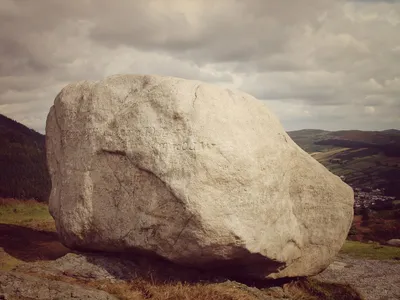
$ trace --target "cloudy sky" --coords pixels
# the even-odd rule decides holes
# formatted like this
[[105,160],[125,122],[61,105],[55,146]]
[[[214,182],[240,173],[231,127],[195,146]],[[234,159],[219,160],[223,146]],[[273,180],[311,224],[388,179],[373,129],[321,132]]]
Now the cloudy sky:
[[200,80],[245,91],[264,101],[268,107],[278,115],[287,130],[308,128],[381,130],[391,128],[400,129],[400,1],[283,0],[115,0],[0,0],[0,112],[39,131],[44,132],[45,119],[57,93],[70,82],[86,79],[97,80],[116,73],[141,73],[167,75]]

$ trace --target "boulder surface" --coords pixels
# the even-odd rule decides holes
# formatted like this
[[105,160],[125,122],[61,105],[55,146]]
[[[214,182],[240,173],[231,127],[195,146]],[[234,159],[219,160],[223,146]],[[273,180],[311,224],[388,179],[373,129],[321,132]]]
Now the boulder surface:
[[68,85],[58,94],[47,118],[46,131],[47,156],[52,185],[49,206],[62,242],[70,248],[111,252],[142,252],[157,255],[179,264],[202,268],[224,270],[233,275],[257,278],[276,278],[314,275],[326,268],[343,245],[352,222],[354,197],[352,189],[296,145],[286,133],[279,121],[264,104],[248,94],[196,81],[150,75],[116,75],[97,82],[84,81]]

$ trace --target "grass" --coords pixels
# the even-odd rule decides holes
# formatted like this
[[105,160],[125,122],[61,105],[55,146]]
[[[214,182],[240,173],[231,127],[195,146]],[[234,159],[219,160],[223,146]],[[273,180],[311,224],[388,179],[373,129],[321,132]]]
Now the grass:
[[340,253],[349,255],[356,258],[366,259],[387,260],[400,260],[400,247],[383,246],[378,243],[363,243],[356,241],[346,241],[340,252]]
[[328,159],[332,157],[333,156],[338,153],[343,152],[349,149],[350,148],[332,148],[330,149],[325,149],[322,151],[317,152],[313,152],[312,155],[314,155],[320,159]]
[[0,198],[0,270],[9,271],[21,263],[26,262],[38,261],[56,259],[69,252],[69,250],[59,243],[55,229],[54,221],[50,215],[46,204],[37,202],[33,200],[21,201],[22,200]]
[[16,258],[9,254],[1,248],[0,249],[0,270],[3,271],[9,271],[23,262],[22,260]]
[[20,200],[10,199],[9,198],[5,199],[0,198],[0,223],[12,225],[18,225],[40,230],[55,231],[54,221],[49,213],[47,204],[38,202],[31,200],[24,201]]
[[357,299],[361,300],[363,299],[357,291],[348,284],[341,284],[325,282],[321,282],[314,279],[305,279],[289,284],[287,288],[289,289],[289,295],[292,295],[293,299],[305,300],[310,299],[315,299],[334,300],[338,299],[343,300],[353,300]]
[[[105,280],[94,280],[78,278],[66,275],[55,275],[32,273],[27,274],[103,290],[121,299],[128,300],[151,299],[156,300],[167,299],[198,300],[202,299],[219,300],[225,299],[236,300],[254,300],[271,296],[282,296],[290,299],[313,300],[320,299],[324,300],[345,299],[357,300],[362,299],[357,292],[348,285],[336,283],[327,283],[305,278],[297,279],[285,284],[281,288],[251,287],[240,283],[229,281],[218,283],[207,282],[161,281],[156,279],[156,275],[148,277],[140,277],[134,280],[113,282]],[[0,270],[8,271],[22,263],[38,261],[54,260],[66,254],[70,251],[60,244],[56,235],[53,220],[49,214],[46,204],[38,203],[34,201],[20,201],[12,199],[0,199]]]

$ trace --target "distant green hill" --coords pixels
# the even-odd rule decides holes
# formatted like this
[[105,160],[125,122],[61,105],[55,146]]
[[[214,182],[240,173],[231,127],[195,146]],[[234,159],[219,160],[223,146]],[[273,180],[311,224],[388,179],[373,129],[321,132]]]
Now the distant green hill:
[[41,201],[47,201],[51,187],[51,185],[46,163],[45,146],[45,136],[5,116],[0,114],[0,197],[8,198],[29,199],[35,199]]
[[313,130],[304,130],[287,132],[297,144],[329,169],[333,173],[340,176],[345,176],[345,181],[350,184],[361,187],[384,188],[387,196],[397,196],[400,200],[400,131],[394,129],[382,131],[361,131],[357,130],[339,131],[333,131]]

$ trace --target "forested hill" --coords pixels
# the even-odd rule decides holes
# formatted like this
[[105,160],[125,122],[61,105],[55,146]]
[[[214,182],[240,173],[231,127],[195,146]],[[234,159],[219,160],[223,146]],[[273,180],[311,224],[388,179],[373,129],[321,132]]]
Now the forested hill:
[[45,136],[5,116],[0,114],[0,197],[24,199],[36,199],[40,201],[47,201],[51,186],[50,180],[47,169],[45,150]]

